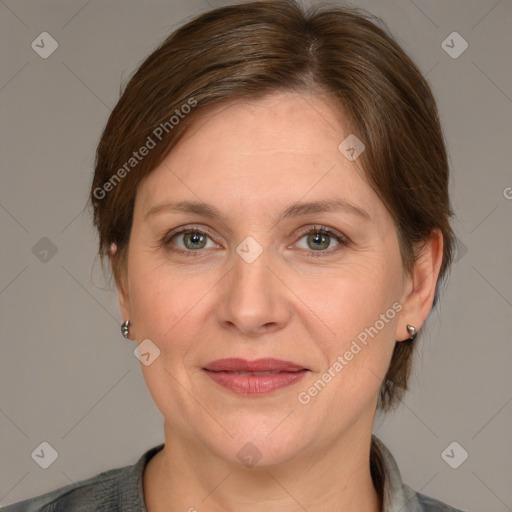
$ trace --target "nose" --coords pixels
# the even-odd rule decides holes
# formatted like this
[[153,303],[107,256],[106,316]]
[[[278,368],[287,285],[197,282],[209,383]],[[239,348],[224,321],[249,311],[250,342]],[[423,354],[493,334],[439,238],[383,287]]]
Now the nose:
[[222,327],[247,337],[256,337],[283,329],[289,321],[291,316],[291,305],[288,300],[290,292],[283,283],[284,279],[277,277],[279,272],[272,263],[268,250],[264,250],[256,260],[249,263],[242,258],[236,255],[232,269],[220,284],[217,311],[218,320]]

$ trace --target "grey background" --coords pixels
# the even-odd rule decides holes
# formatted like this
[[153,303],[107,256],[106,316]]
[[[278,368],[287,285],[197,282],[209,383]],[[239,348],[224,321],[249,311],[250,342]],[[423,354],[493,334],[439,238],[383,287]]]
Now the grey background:
[[[4,505],[42,493],[111,468],[134,463],[145,450],[163,441],[163,421],[147,390],[131,342],[124,341],[119,334],[120,317],[115,293],[104,281],[99,263],[95,260],[96,240],[88,214],[82,212],[92,176],[95,146],[109,113],[118,99],[120,85],[165,36],[190,16],[227,2],[202,1],[1,0],[0,7],[1,225],[0,328],[1,335],[0,446],[0,504]],[[398,461],[404,480],[415,489],[467,510],[512,511],[512,352],[511,231],[512,195],[511,150],[512,80],[512,2],[508,0],[400,0],[353,2],[381,17],[428,78],[438,102],[451,161],[453,205],[457,215],[455,226],[461,249],[437,312],[433,311],[426,324],[427,336],[419,343],[411,390],[396,413],[376,419],[375,432],[388,446]],[[49,32],[60,46],[48,59],[42,59],[30,45],[43,30]],[[35,463],[30,454],[45,440],[58,452],[58,459],[45,471]],[[449,467],[440,454],[454,440],[470,454],[458,469]],[[440,45],[455,30],[470,44],[467,50],[455,60]]]

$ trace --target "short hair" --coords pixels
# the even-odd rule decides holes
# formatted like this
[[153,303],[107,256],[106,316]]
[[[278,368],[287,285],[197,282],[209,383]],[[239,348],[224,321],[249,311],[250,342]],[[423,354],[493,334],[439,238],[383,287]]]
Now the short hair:
[[[257,100],[276,92],[292,91],[328,97],[338,112],[342,112],[351,132],[365,144],[365,151],[356,159],[366,180],[385,205],[395,224],[404,273],[409,274],[428,237],[436,227],[443,234],[443,256],[432,306],[438,302],[439,287],[452,261],[455,237],[450,224],[449,171],[446,150],[435,101],[429,85],[417,67],[394,39],[381,19],[357,8],[319,5],[305,9],[293,0],[267,0],[220,7],[197,16],[173,32],[144,61],[129,80],[104,129],[97,148],[95,172],[90,193],[94,223],[99,233],[99,254],[104,260],[113,244],[118,248],[112,268],[117,285],[125,265],[137,188],[142,179],[151,173],[172,149],[194,120],[208,105]],[[406,392],[414,344],[397,342],[379,393],[378,407],[386,413]]]

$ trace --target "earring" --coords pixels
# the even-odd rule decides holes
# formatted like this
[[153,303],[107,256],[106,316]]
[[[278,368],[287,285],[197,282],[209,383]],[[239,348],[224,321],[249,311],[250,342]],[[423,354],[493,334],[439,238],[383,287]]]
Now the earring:
[[129,333],[130,320],[127,320],[121,324],[121,332],[124,338],[128,339]]
[[407,332],[408,330],[410,337],[405,341],[410,341],[411,343],[414,339],[417,333],[417,332],[415,327],[411,325],[407,325]]

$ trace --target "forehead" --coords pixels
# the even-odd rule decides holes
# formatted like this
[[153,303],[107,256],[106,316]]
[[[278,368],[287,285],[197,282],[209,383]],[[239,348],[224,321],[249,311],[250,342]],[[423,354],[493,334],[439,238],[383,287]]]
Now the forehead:
[[[292,156],[332,148],[332,139],[342,141],[347,128],[339,107],[326,97],[316,96],[310,93],[299,93],[284,91],[273,93],[263,98],[251,101],[243,100],[211,105],[200,111],[179,145],[188,147],[189,139],[194,138],[193,144],[199,141],[211,141],[222,146],[223,150],[231,149],[230,154],[239,156],[252,155],[256,152],[261,155],[267,152],[285,152]],[[232,146],[236,140],[236,147]]]
[[348,200],[375,215],[380,200],[368,184],[357,162],[350,162],[337,147],[350,133],[340,111],[327,101],[316,96],[293,93],[278,93],[263,99],[211,106],[199,113],[185,135],[164,160],[139,186],[137,201],[145,211],[163,201],[187,199],[216,204],[219,209],[236,204],[248,208],[252,205],[293,203],[302,200],[335,199],[340,198]]

